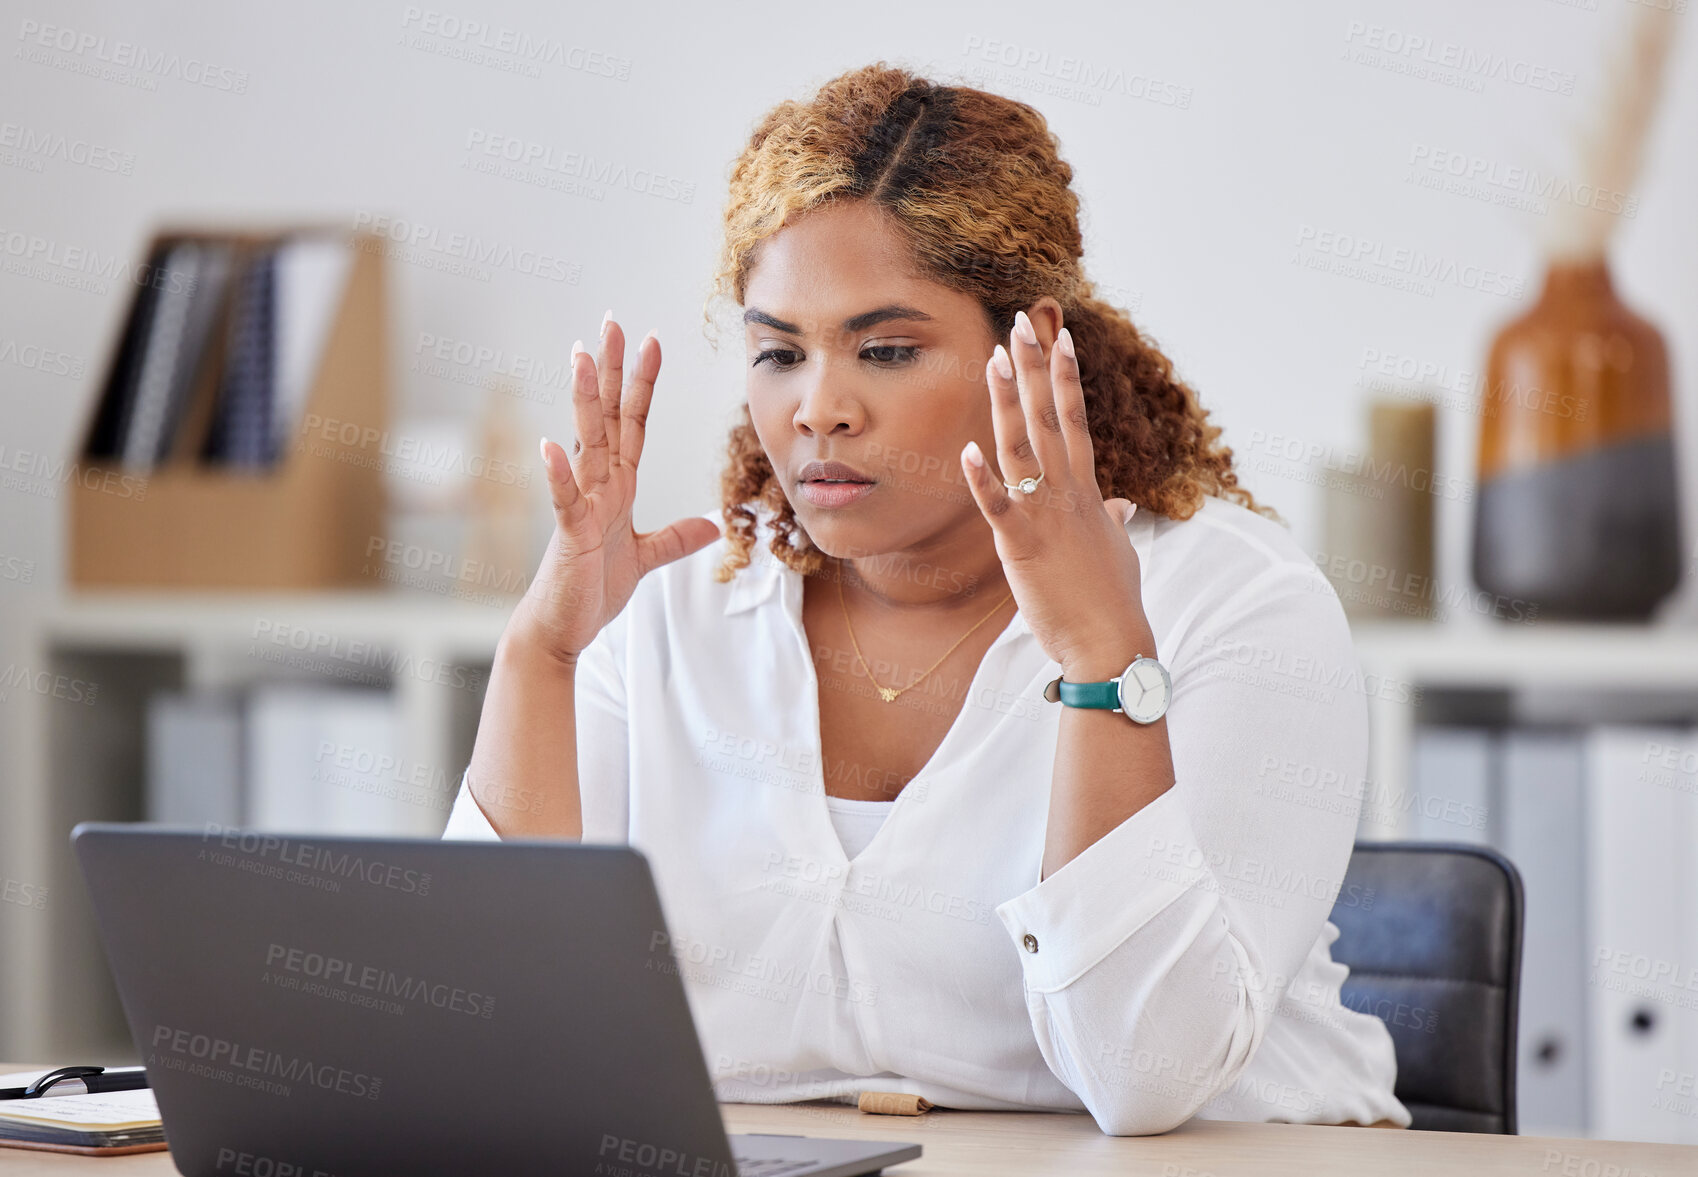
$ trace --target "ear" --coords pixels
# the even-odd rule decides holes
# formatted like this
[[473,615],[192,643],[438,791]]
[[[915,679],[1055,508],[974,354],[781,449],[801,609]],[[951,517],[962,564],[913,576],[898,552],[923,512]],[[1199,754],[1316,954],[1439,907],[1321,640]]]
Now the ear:
[[1045,295],[1024,310],[1032,323],[1040,345],[1046,355],[1050,352],[1064,323],[1062,309],[1058,301],[1053,296]]

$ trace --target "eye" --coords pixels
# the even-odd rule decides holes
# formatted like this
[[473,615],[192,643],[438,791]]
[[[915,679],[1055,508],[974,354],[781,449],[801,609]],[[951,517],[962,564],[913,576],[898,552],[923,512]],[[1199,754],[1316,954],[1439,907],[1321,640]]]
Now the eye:
[[796,351],[785,349],[769,349],[759,352],[750,367],[757,367],[763,362],[770,361],[771,365],[778,370],[786,370],[799,362]]
[[912,360],[919,350],[918,346],[908,345],[873,345],[863,350],[862,356],[881,364],[900,364]]

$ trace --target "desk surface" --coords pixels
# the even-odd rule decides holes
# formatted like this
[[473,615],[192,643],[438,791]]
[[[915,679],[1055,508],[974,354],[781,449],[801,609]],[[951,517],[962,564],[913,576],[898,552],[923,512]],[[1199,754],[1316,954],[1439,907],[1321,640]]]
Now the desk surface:
[[[1513,1174],[1555,1177],[1691,1177],[1698,1172],[1698,1147],[1362,1128],[1194,1121],[1165,1136],[1116,1138],[1103,1135],[1087,1115],[932,1111],[918,1117],[867,1115],[844,1105],[816,1104],[771,1105],[724,1104],[727,1130],[914,1141],[924,1146],[922,1158],[888,1169],[889,1177],[1020,1177],[1146,1174],[1161,1177],[1230,1177],[1235,1174],[1340,1177],[1429,1177],[1449,1173],[1478,1177]],[[176,1172],[165,1152],[98,1158],[0,1148],[0,1171],[11,1177],[82,1174],[163,1177]],[[0,1071],[26,1069],[0,1065]]]

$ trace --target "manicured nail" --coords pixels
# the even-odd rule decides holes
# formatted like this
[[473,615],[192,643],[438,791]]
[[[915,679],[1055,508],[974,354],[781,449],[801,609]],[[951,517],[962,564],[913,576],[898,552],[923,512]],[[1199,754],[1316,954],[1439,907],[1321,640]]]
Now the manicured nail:
[[999,343],[993,351],[992,362],[1001,376],[1006,379],[1012,378],[1014,374],[1012,364],[1007,352]]
[[574,360],[578,352],[586,350],[581,339],[575,341],[573,345],[571,355]]
[[612,312],[609,308],[604,314],[600,329],[600,337],[604,339],[606,335],[609,325],[612,319]]
[[1029,344],[1037,344],[1037,338],[1033,326],[1024,311],[1017,311],[1015,322],[1015,331],[1019,338]]
[[547,452],[548,440],[545,435],[541,439],[539,448],[543,463],[546,469],[551,469],[548,453]]
[[1074,344],[1069,330],[1064,326],[1058,333],[1058,344],[1063,354],[1070,358],[1076,358]]
[[965,448],[965,456],[968,463],[977,468],[983,468],[985,463],[982,453],[977,445],[976,441],[969,440]]

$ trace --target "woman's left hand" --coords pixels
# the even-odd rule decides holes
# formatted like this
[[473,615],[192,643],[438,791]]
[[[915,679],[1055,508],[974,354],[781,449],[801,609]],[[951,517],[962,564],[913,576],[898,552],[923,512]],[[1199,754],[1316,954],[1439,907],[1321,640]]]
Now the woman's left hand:
[[[993,529],[997,552],[1019,608],[1042,647],[1071,680],[1070,668],[1091,664],[1099,674],[1105,652],[1120,651],[1151,632],[1141,604],[1139,559],[1124,529],[1136,508],[1124,497],[1104,501],[1098,487],[1079,368],[1065,327],[1046,357],[1024,312],[1019,312],[1007,353],[1000,347],[985,368],[991,397],[998,474],[986,465],[976,442],[970,441],[961,456],[965,478],[978,506]],[[1004,486],[1041,473],[1043,478],[1032,495]],[[998,368],[1012,354],[1012,374]]]

